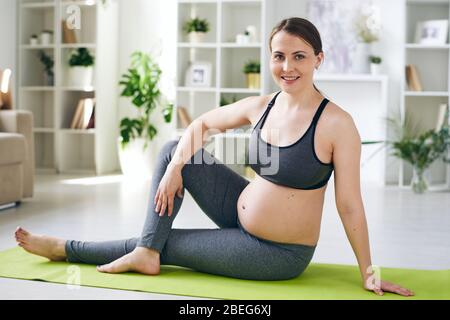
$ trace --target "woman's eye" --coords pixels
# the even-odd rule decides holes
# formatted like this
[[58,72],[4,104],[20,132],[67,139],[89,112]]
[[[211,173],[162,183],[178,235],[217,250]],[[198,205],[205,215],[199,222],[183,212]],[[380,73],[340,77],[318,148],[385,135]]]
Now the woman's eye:
[[276,55],[275,54],[274,59],[277,60],[280,58],[282,58],[282,56],[280,55]]
[[305,57],[302,55],[298,55],[296,56],[297,60],[303,59]]

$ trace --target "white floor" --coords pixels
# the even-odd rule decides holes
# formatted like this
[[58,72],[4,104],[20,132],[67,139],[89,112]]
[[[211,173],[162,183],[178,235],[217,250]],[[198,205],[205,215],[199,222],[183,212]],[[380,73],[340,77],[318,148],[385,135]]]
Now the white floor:
[[[95,178],[85,178],[56,175],[39,175],[36,180],[36,190],[34,198],[24,201],[19,207],[0,211],[0,251],[16,246],[13,236],[15,228],[20,225],[36,233],[47,234],[69,239],[90,240],[108,240],[139,236],[145,217],[150,183],[138,183],[125,180],[120,175]],[[427,269],[450,269],[450,192],[431,192],[421,195],[417,195],[408,190],[400,190],[394,186],[382,188],[362,185],[363,197],[369,228],[373,264],[386,267],[397,267]],[[0,299],[183,299],[187,297],[85,287],[70,289],[65,285],[0,278]],[[330,180],[327,190],[320,240],[312,262],[351,264],[357,263],[346,237],[335,206],[333,180]],[[187,192],[184,202],[173,227],[182,228],[212,228],[216,226],[202,212]]]

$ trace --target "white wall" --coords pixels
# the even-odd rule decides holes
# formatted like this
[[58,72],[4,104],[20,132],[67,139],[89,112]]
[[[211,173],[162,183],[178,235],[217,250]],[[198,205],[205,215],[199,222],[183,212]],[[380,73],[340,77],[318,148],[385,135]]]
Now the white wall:
[[[120,74],[125,73],[129,65],[131,53],[137,50],[148,52],[152,52],[154,55],[158,55],[158,60],[162,73],[161,83],[163,94],[170,99],[174,97],[175,91],[173,86],[176,69],[175,63],[176,53],[176,0],[157,1],[141,0],[120,0],[120,5],[119,46],[120,50],[119,57],[119,70]],[[170,125],[164,122],[162,115],[159,110],[155,110],[152,117],[158,132],[155,150],[159,150],[160,146],[171,137]],[[129,101],[129,99],[123,98],[119,98],[119,120],[126,116],[131,116],[135,113],[135,109]]]
[[[16,79],[17,79],[16,74],[16,29],[17,24],[16,15],[16,0],[0,0],[0,23],[1,39],[0,62],[0,69],[10,68],[13,72],[13,76],[12,83],[15,83]],[[14,85],[14,101],[16,101],[16,93],[17,89]]]

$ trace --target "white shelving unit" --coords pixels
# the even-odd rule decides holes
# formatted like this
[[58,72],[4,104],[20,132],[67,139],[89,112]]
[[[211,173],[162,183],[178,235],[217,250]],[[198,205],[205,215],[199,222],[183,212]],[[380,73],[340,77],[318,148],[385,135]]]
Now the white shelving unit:
[[[117,170],[116,134],[117,130],[117,98],[110,92],[117,92],[118,26],[118,3],[109,0],[105,5],[100,1],[91,0],[81,1],[53,0],[19,0],[18,5],[18,40],[19,63],[18,86],[19,90],[18,103],[19,108],[32,111],[34,116],[35,151],[37,172],[66,173],[88,173],[101,174]],[[94,86],[87,88],[76,88],[68,86],[68,60],[72,50],[85,46],[95,57]],[[96,97],[95,118],[95,129],[83,130],[68,129],[79,99],[87,97]],[[69,16],[67,8],[71,5],[79,7],[81,28],[76,30],[77,44],[63,44],[62,21]],[[43,67],[37,55],[41,49],[54,59],[54,84],[50,86],[44,82]],[[46,45],[29,45],[29,39],[32,34],[38,34],[45,29],[53,31],[53,43]]]
[[[450,15],[450,0],[406,0],[406,23],[405,27],[404,60],[403,67],[411,63],[417,68],[424,91],[409,91],[405,79],[401,84],[401,120],[405,121],[406,113],[419,125],[419,130],[423,131],[435,128],[438,108],[441,103],[449,103],[450,87],[450,47],[449,43],[442,45],[425,45],[414,43],[417,23],[424,20],[449,19]],[[429,169],[430,190],[445,190],[450,188],[450,166],[440,161],[436,161]],[[409,163],[401,161],[399,169],[399,188],[409,188],[412,177],[412,167]]]

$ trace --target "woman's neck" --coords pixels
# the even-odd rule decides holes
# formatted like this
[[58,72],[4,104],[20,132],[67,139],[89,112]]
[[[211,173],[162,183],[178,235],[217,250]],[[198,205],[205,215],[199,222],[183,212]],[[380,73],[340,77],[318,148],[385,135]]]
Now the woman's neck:
[[314,87],[311,83],[311,86],[305,87],[300,90],[293,92],[289,92],[283,91],[280,95],[284,103],[288,110],[316,108],[318,102],[322,101],[323,97]]

